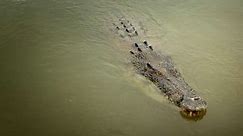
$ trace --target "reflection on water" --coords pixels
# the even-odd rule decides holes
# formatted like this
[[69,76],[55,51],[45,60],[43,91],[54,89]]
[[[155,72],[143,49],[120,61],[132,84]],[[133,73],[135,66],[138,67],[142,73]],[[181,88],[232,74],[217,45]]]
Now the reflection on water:
[[[92,136],[97,135],[101,136],[128,135],[153,135],[157,136],[166,135],[239,135],[242,129],[242,105],[242,84],[243,75],[241,71],[243,64],[242,32],[243,25],[241,0],[217,0],[213,1],[205,0],[189,0],[181,1],[177,0],[133,1],[125,1],[103,0],[99,1],[77,0],[44,0],[40,1],[28,0],[0,0],[0,7],[0,121],[0,135],[10,136],[19,135],[31,136],[56,135],[79,135]],[[149,82],[135,74],[129,64],[127,53],[126,42],[113,35],[109,29],[115,19],[120,15],[124,15],[137,25],[139,30],[144,33],[143,37],[151,43],[155,49],[171,55],[186,81],[207,101],[208,107],[206,115],[196,121],[189,121],[178,114],[179,110],[158,93],[155,87]]]

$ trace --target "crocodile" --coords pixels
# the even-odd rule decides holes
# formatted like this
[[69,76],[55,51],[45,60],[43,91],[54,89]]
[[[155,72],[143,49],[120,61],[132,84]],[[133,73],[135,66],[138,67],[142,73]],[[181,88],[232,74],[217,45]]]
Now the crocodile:
[[207,102],[203,98],[198,95],[194,89],[190,86],[188,84],[184,79],[181,74],[176,67],[171,57],[158,51],[155,51],[154,47],[146,40],[139,40],[141,39],[140,35],[134,25],[130,21],[123,17],[119,19],[118,23],[113,23],[114,28],[112,29],[123,38],[129,39],[131,46],[129,51],[131,64],[134,66],[136,72],[152,82],[158,89],[164,95],[173,103],[181,109],[180,112],[182,116],[191,117],[201,117],[205,115],[207,107]]

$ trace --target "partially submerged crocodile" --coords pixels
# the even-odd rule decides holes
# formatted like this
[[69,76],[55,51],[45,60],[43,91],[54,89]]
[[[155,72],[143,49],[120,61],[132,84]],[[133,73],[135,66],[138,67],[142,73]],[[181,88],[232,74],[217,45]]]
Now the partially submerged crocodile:
[[145,77],[155,84],[154,85],[158,87],[164,95],[168,97],[169,100],[182,109],[182,115],[189,117],[202,117],[206,112],[207,105],[206,101],[196,94],[195,90],[193,90],[183,78],[180,73],[176,68],[170,57],[154,50],[153,48],[146,40],[142,41],[138,40],[140,39],[138,32],[133,24],[124,18],[120,18],[118,23],[114,24],[114,29],[121,37],[125,38],[127,37],[131,43],[131,48],[130,52],[131,56],[131,61],[137,72]]

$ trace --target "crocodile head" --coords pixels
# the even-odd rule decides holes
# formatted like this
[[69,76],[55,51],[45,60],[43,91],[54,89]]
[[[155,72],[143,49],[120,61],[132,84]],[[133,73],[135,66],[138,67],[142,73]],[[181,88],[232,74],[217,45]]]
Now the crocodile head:
[[194,95],[192,96],[184,96],[183,100],[181,101],[180,106],[182,109],[183,114],[190,117],[202,116],[206,114],[206,111],[207,105],[206,101],[201,98],[201,97]]

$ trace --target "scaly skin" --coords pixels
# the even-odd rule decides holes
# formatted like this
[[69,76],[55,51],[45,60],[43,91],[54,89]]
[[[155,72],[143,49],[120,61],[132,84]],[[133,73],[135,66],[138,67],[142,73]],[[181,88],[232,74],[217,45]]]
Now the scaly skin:
[[113,24],[115,27],[115,29],[122,38],[128,37],[132,43],[130,52],[131,56],[131,61],[137,72],[145,77],[155,84],[159,88],[163,94],[167,96],[169,100],[182,109],[183,113],[182,112],[183,116],[187,116],[191,117],[202,116],[206,113],[207,104],[205,100],[204,100],[199,96],[196,93],[186,82],[181,75],[181,74],[176,68],[170,57],[156,51],[154,51],[153,47],[149,45],[147,41],[138,42],[139,36],[138,32],[134,26],[130,22],[124,18],[121,18],[119,24]]

